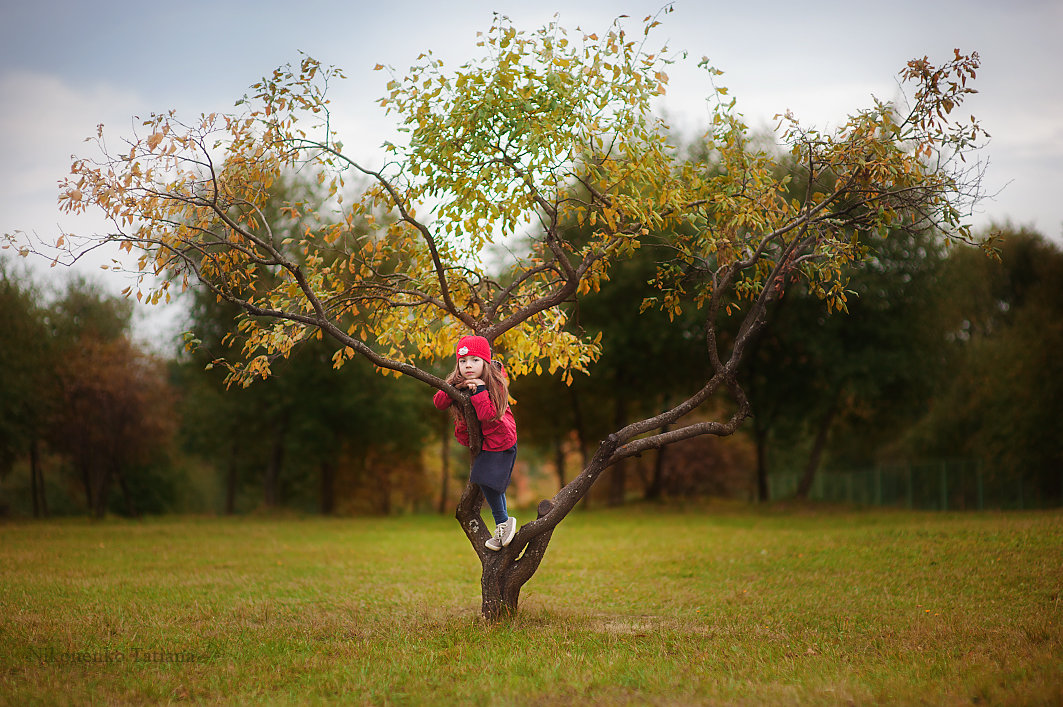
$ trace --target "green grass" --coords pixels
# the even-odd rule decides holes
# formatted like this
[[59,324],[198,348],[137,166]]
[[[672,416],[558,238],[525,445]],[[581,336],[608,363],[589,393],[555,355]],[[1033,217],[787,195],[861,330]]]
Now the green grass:
[[454,520],[438,516],[370,519],[167,518],[143,520],[18,522],[0,525],[0,702],[13,704],[201,702],[205,703],[528,704],[636,703],[641,704],[1058,704],[1063,703],[1063,513],[949,514],[708,508],[688,511],[640,507],[575,514],[560,526],[539,572],[524,589],[520,616],[495,626],[479,619],[479,566]]

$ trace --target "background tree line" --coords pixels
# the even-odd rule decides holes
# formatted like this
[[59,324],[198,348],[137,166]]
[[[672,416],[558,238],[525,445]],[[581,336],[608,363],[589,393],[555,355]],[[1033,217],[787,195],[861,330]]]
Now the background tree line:
[[[237,342],[225,339],[237,311],[199,290],[191,293],[189,311],[198,346],[161,360],[131,341],[131,301],[104,293],[100,285],[76,278],[50,298],[12,263],[0,260],[0,391],[0,512],[21,515],[187,512],[231,513],[283,508],[325,513],[360,513],[452,507],[465,475],[465,459],[449,443],[450,429],[412,381],[386,381],[368,365],[333,366],[328,345],[312,340],[276,363],[273,375],[246,388],[225,388],[223,365],[211,365]],[[1046,504],[1058,504],[1063,497],[1063,316],[1063,251],[1038,233],[1003,225],[1003,243],[997,261],[970,247],[946,248],[936,233],[896,234],[871,244],[877,255],[851,269],[847,313],[828,315],[817,296],[796,283],[773,307],[743,374],[754,408],[753,422],[732,439],[698,438],[618,464],[596,486],[589,503],[710,495],[769,500],[767,477],[775,471],[801,471],[798,495],[806,495],[817,472],[893,461],[960,458],[978,460],[995,479],[1023,479]],[[603,432],[665,403],[704,374],[681,343],[703,335],[695,319],[639,309],[655,267],[651,246],[611,271],[612,288],[570,304],[571,327],[603,335],[603,354],[591,377],[578,375],[570,386],[547,373],[519,378],[512,389],[521,430],[525,482],[554,488],[582,462]],[[290,190],[311,189],[310,182],[279,185],[275,209],[282,209]],[[290,219],[293,231],[309,224]]]

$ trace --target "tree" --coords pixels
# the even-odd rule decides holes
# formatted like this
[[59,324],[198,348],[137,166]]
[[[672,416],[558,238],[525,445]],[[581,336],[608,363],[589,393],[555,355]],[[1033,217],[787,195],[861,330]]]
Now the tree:
[[[668,65],[680,57],[642,49],[658,22],[649,18],[634,40],[619,21],[604,33],[572,37],[555,23],[533,32],[519,32],[500,16],[480,43],[484,54],[449,73],[431,53],[389,84],[381,105],[397,116],[407,143],[388,145],[388,162],[376,170],[351,160],[330,128],[327,86],[342,74],[308,57],[257,82],[233,115],[210,115],[186,124],[170,113],[152,115],[118,152],[110,150],[99,133],[97,158],[76,160],[59,196],[63,210],[102,208],[114,230],[100,238],[139,251],[147,300],[165,299],[173,286],[199,285],[242,308],[246,360],[230,363],[233,381],[269,376],[271,357],[288,355],[299,341],[320,334],[336,341],[336,366],[360,355],[388,374],[406,375],[452,396],[470,424],[473,453],[479,450],[478,422],[469,402],[428,368],[427,362],[448,357],[458,335],[475,331],[503,351],[512,377],[536,370],[584,371],[598,357],[598,342],[568,329],[562,304],[607,286],[610,266],[661,234],[669,234],[669,258],[658,263],[655,295],[644,303],[677,314],[686,295],[702,308],[706,333],[700,347],[713,373],[678,403],[618,428],[603,439],[583,470],[547,501],[501,553],[489,552],[479,489],[467,484],[455,513],[481,563],[482,612],[490,619],[515,611],[522,586],[535,574],[555,529],[605,469],[633,455],[698,435],[731,435],[751,411],[736,375],[751,338],[763,327],[765,307],[800,277],[835,310],[845,306],[844,265],[865,254],[850,233],[938,225],[957,238],[971,238],[961,219],[978,177],[960,160],[982,136],[977,121],[954,123],[950,116],[966,96],[979,59],[959,53],[939,67],[922,58],[909,63],[900,78],[915,89],[909,106],[876,101],[829,134],[802,126],[793,116],[783,117],[780,137],[802,166],[800,198],[788,198],[789,181],[776,179],[772,155],[750,144],[747,128],[721,86],[706,147],[718,167],[710,175],[682,163],[667,143],[665,128],[653,114],[653,99],[666,91]],[[261,211],[275,180],[309,164],[321,169],[329,200],[287,205],[291,216],[316,210],[324,223],[297,236],[295,260]],[[531,250],[513,254],[500,274],[482,261],[483,248],[535,225]],[[726,419],[671,427],[718,392],[729,393],[734,405]],[[360,201],[340,203],[342,185],[349,174],[366,175],[375,183]],[[380,231],[358,236],[350,223],[382,211],[398,213],[398,220]],[[562,227],[571,219],[594,230],[583,245],[567,241]],[[717,323],[726,312],[742,318],[734,338],[717,337]]]
[[86,337],[68,351],[61,364],[59,382],[62,392],[60,411],[49,445],[70,458],[82,480],[90,513],[102,518],[108,509],[112,484],[117,482],[122,493],[125,515],[136,516],[143,512],[136,505],[131,474],[156,460],[165,452],[174,432],[173,418],[169,410],[171,392],[166,384],[165,369],[161,364],[133,348],[125,338],[109,341]]
[[[673,398],[680,398],[692,383],[705,379],[707,363],[688,342],[703,338],[700,318],[692,306],[678,316],[653,309],[642,311],[639,307],[650,289],[661,254],[659,247],[647,245],[609,269],[609,287],[588,294],[566,310],[572,326],[585,336],[601,340],[601,351],[592,376],[578,376],[567,389],[559,374],[519,378],[513,389],[522,411],[522,441],[529,431],[543,444],[555,447],[558,469],[563,468],[564,442],[574,433],[578,440],[602,438],[632,417],[651,415]],[[611,467],[608,499],[611,504],[623,503],[627,486],[627,470],[623,461]],[[654,499],[662,494],[662,450],[658,450],[652,477],[645,482],[645,494]],[[564,238],[573,243],[585,243],[592,229],[571,225]]]
[[823,457],[851,465],[872,464],[874,451],[894,440],[926,407],[934,382],[942,372],[941,343],[935,303],[941,296],[940,273],[945,250],[937,233],[898,232],[874,244],[874,256],[853,264],[846,273],[851,291],[846,315],[827,317],[819,301],[801,286],[791,287],[768,312],[770,326],[758,337],[748,358],[744,381],[756,413],[753,428],[758,457],[758,483],[762,500],[766,500],[766,455],[770,447],[796,449],[806,454],[796,496],[806,498]]
[[10,271],[8,261],[0,259],[0,344],[0,434],[0,479],[4,478],[18,459],[29,457],[31,498],[34,517],[48,516],[40,446],[54,399],[49,393],[49,379],[54,368],[54,347],[48,334],[45,313],[38,304],[38,294],[26,283],[28,278],[18,277]]
[[[424,410],[415,403],[422,401],[407,381],[386,381],[358,361],[335,372],[330,361],[332,352],[325,342],[312,340],[299,347],[286,359],[276,363],[274,374],[267,380],[248,388],[226,388],[218,369],[203,370],[212,358],[205,346],[180,366],[184,395],[181,418],[185,450],[212,465],[220,472],[224,491],[223,512],[233,514],[244,488],[253,484],[256,502],[267,508],[296,505],[331,515],[344,503],[369,512],[388,512],[394,495],[399,500],[417,500],[416,480],[401,472],[419,463],[421,446],[425,433]],[[365,464],[370,460],[381,460],[379,465]]]
[[1063,362],[1059,355],[1063,342],[1063,251],[1056,245],[1030,230],[1002,227],[1003,241],[998,260],[986,259],[966,248],[953,249],[948,258],[945,279],[949,294],[938,303],[947,326],[942,333],[948,373],[933,388],[927,412],[910,431],[904,445],[914,455],[948,458],[960,455],[981,459],[987,479],[1018,489],[1020,483],[1045,504],[1063,500],[1063,451],[1058,441],[1063,437]]
[[[0,407],[0,476],[17,460],[28,459],[30,500],[34,516],[48,516],[50,505],[45,493],[43,460],[49,451],[67,457],[85,494],[87,508],[98,517],[108,510],[112,482],[120,484],[123,503],[119,511],[134,516],[145,510],[157,510],[164,479],[150,467],[166,449],[173,423],[168,404],[172,397],[161,365],[132,345],[126,336],[132,312],[128,301],[103,294],[98,287],[80,278],[69,281],[59,299],[46,307],[38,304],[39,295],[31,285],[16,283],[5,267],[0,273],[0,320],[5,334],[0,350],[0,372],[4,394]],[[52,499],[52,509],[63,506],[63,499]]]
[[124,503],[123,512],[134,517],[143,511],[136,506],[136,473],[155,463],[168,452],[175,429],[172,407],[173,391],[169,388],[165,366],[133,345],[126,334],[132,311],[127,300],[103,295],[98,288],[80,279],[69,284],[65,295],[51,307],[49,321],[58,352],[55,372],[58,400],[50,420],[49,446],[69,458],[84,488],[87,507],[95,517],[103,517],[108,509],[113,483],[118,483]]
[[[419,456],[420,440],[424,435],[422,411],[410,404],[411,385],[395,385],[381,392],[379,377],[366,366],[346,366],[334,372],[329,344],[322,340],[310,340],[275,365],[274,375],[261,384],[244,389],[228,389],[213,362],[241,345],[241,337],[233,332],[239,308],[203,289],[191,293],[191,327],[196,331],[195,352],[186,362],[201,373],[183,371],[190,394],[183,416],[186,448],[197,456],[213,461],[225,474],[225,513],[235,512],[237,493],[245,477],[259,485],[263,506],[272,508],[292,502],[293,492],[314,488],[320,512],[328,514],[336,509],[336,484],[367,471],[340,464],[343,458],[367,459],[383,454],[408,464]],[[261,213],[282,239],[293,238],[317,221],[312,213],[294,220],[285,213],[286,203],[313,200],[316,183],[301,174],[274,183]],[[378,482],[363,507],[386,511],[390,504],[390,494],[380,491],[393,481],[400,488],[399,478],[392,479],[395,465],[387,464],[375,471]],[[298,260],[300,253],[292,246],[290,256]],[[358,227],[367,232],[364,222]]]

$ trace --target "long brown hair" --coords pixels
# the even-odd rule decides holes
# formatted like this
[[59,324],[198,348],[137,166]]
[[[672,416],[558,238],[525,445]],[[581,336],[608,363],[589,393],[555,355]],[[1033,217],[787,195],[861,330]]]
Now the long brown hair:
[[[487,392],[497,411],[497,415],[492,419],[497,420],[501,419],[509,407],[508,380],[504,373],[501,362],[493,360],[485,362],[482,378],[486,384]],[[453,372],[447,377],[446,382],[454,386],[464,379],[456,362]]]

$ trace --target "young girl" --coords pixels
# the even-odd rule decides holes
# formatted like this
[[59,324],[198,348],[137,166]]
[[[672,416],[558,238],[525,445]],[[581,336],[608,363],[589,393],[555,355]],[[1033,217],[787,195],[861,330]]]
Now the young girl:
[[[500,362],[492,363],[490,344],[485,338],[478,336],[465,336],[459,340],[456,349],[457,365],[446,381],[468,393],[480,423],[483,435],[482,450],[473,463],[470,480],[479,486],[492,512],[496,527],[494,536],[486,541],[486,547],[495,552],[510,544],[516,531],[516,520],[507,513],[505,491],[509,484],[516,456],[516,430],[515,421],[508,403],[508,383]],[[469,446],[469,434],[463,415],[456,407],[454,411],[455,436],[462,445]],[[441,390],[433,396],[434,405],[441,411],[454,403],[447,393]]]

